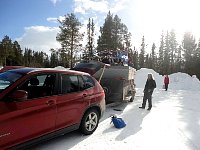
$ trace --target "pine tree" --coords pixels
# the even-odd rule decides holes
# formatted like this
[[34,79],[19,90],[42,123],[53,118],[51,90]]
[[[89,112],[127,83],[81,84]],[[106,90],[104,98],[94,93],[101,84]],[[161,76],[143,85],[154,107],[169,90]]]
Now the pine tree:
[[170,74],[170,68],[169,70],[170,62],[170,54],[169,56],[170,52],[170,48],[169,35],[168,30],[167,33],[165,37],[164,53],[163,67],[164,71],[163,73],[166,74]]
[[182,52],[183,50],[180,44],[179,47],[177,50],[177,56],[175,62],[175,72],[181,72],[182,70]]
[[34,67],[35,61],[33,57],[33,55],[34,51],[30,49],[26,48],[25,47],[24,58],[24,66],[30,67]]
[[111,11],[109,11],[106,18],[104,23],[102,28],[101,26],[100,29],[100,35],[97,42],[97,49],[98,53],[100,53],[105,50],[111,50],[113,45],[112,42],[112,36],[113,20],[113,15],[109,12]]
[[13,48],[12,41],[9,37],[9,36],[6,35],[2,40],[1,44],[0,42],[1,47],[0,48],[1,48],[0,51],[1,63],[4,65],[12,65],[12,58],[14,54]]
[[30,67],[34,67],[35,60],[33,59],[33,55],[34,51],[30,49],[28,49],[27,53],[28,51],[28,66]]
[[163,75],[164,75],[163,60],[164,62],[164,35],[162,31],[162,33],[160,43],[159,51],[158,62],[158,72]]
[[44,54],[43,60],[44,58],[43,63],[43,67],[47,68],[51,67],[50,64],[49,56],[45,53]]
[[97,49],[98,53],[102,53],[101,52],[106,50],[109,51],[113,50],[115,51],[119,49],[122,50],[127,50],[127,52],[129,52],[131,48],[131,34],[128,30],[127,26],[121,22],[121,20],[116,14],[113,19],[113,15],[109,12],[105,20],[105,22],[103,25],[103,27],[100,27],[100,35],[97,42]]
[[151,61],[151,57],[150,59],[149,54],[146,54],[145,59],[144,67],[146,68],[150,68],[152,66]]
[[51,67],[55,67],[58,66],[58,58],[59,60],[58,55],[58,51],[54,49],[50,49],[51,53],[50,58],[50,65]]
[[60,48],[58,49],[59,61],[59,65],[63,66],[67,68],[71,66],[68,65],[70,64],[69,62],[70,58],[69,60],[70,56],[70,52],[68,51],[67,53],[66,50],[64,48]]
[[170,34],[169,35],[169,52],[170,66],[170,73],[174,73],[175,71],[175,62],[177,50],[177,45],[178,45],[176,40],[176,36],[174,30],[171,30]]
[[87,43],[86,47],[87,51],[86,50],[85,55],[88,55],[90,60],[91,60],[94,54],[94,32],[95,28],[94,23],[92,18],[92,21],[89,17],[89,21],[87,25]]
[[193,35],[189,32],[187,32],[184,34],[184,38],[182,44],[183,44],[183,48],[185,63],[185,69],[184,69],[186,73],[190,74],[190,75],[194,74],[194,68],[191,66],[194,66],[194,63],[193,56],[195,52],[196,46],[195,39]]
[[14,53],[14,57],[12,61],[13,61],[13,64],[18,65],[22,65],[23,64],[22,61],[23,57],[22,50],[18,42],[16,41],[14,41],[13,46]]
[[139,59],[138,61],[139,56],[138,58],[138,53],[135,49],[134,47],[133,58],[133,60],[132,60],[134,68],[137,70],[139,69]]
[[142,40],[142,42],[140,50],[139,59],[139,68],[143,68],[144,67],[145,53],[145,40],[143,35]]
[[129,50],[128,59],[129,59],[128,62],[129,60],[128,64],[129,66],[134,67],[133,59],[134,55],[134,53],[132,49]]
[[151,51],[150,59],[150,63],[149,61],[150,65],[149,63],[151,69],[155,70],[157,66],[156,59],[156,55],[155,50],[156,48],[155,43],[153,43]]
[[64,20],[58,20],[61,25],[60,27],[59,25],[60,31],[57,36],[56,39],[61,43],[62,49],[61,53],[67,53],[69,57],[68,59],[70,59],[70,66],[72,69],[74,62],[74,53],[75,53],[79,50],[82,45],[79,43],[81,42],[83,38],[83,34],[80,33],[81,24],[76,17],[75,14],[71,13],[66,15],[65,16]]
[[197,45],[197,47],[194,54],[193,59],[194,63],[194,67],[193,68],[195,69],[193,70],[195,75],[197,75],[197,76],[200,80],[200,68],[199,70],[200,62],[200,38],[199,41]]
[[23,64],[24,66],[28,66],[28,52],[27,48],[25,48],[23,57],[24,59],[23,60]]
[[131,43],[131,36],[132,36],[130,32],[128,32],[128,28],[126,32],[124,35],[124,49],[130,52],[131,46],[132,46]]
[[122,47],[122,43],[118,42],[123,40],[121,29],[122,31],[122,25],[121,20],[116,14],[113,19],[113,24],[112,31],[111,35],[112,33],[112,40],[113,38],[112,43],[112,49],[114,50],[118,49],[122,49],[123,45]]
[[194,55],[196,58],[197,62],[200,62],[200,38],[199,41],[197,45],[197,49],[195,51],[195,55]]

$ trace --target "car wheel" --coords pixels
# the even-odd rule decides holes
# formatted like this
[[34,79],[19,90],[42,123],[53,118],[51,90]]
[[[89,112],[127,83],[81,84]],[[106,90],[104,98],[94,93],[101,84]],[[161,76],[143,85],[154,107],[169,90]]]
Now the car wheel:
[[82,119],[80,127],[81,132],[86,135],[92,134],[96,129],[98,127],[99,119],[99,115],[98,111],[94,109],[90,109],[90,110],[86,112]]

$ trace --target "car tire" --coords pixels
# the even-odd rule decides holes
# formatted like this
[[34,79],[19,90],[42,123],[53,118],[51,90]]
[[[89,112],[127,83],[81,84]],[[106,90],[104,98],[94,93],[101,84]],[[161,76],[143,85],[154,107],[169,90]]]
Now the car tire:
[[91,109],[87,111],[84,115],[81,122],[80,126],[80,130],[83,134],[88,135],[92,134],[96,129],[98,127],[99,119],[100,116],[98,111],[95,109]]

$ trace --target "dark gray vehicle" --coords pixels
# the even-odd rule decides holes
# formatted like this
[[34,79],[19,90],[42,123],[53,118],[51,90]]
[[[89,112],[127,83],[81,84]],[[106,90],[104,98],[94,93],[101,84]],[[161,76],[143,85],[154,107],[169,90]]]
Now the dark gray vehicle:
[[134,79],[136,70],[133,68],[129,66],[121,66],[117,65],[113,66],[108,66],[108,65],[101,62],[95,61],[85,61],[81,62],[74,67],[73,70],[76,70],[86,72],[90,74],[98,80],[103,88],[105,92],[106,99],[106,103],[118,102],[129,99],[132,102],[134,98],[135,94],[135,88]]

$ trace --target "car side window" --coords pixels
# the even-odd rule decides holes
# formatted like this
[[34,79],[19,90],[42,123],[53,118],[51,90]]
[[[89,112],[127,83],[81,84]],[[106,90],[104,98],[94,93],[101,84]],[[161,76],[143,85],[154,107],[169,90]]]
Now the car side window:
[[55,84],[56,75],[54,74],[44,74],[40,75],[35,75],[30,78],[17,89],[19,90],[23,90],[28,92],[28,99],[37,98],[41,97],[48,96],[52,95],[54,90]]
[[92,77],[85,75],[83,76],[84,84],[85,89],[87,89],[95,86],[95,83],[93,79],[92,78]]
[[62,91],[62,95],[63,94],[69,93],[76,92],[80,91],[78,79],[78,76],[77,75],[73,75],[63,74],[62,77],[62,89],[61,87]]

